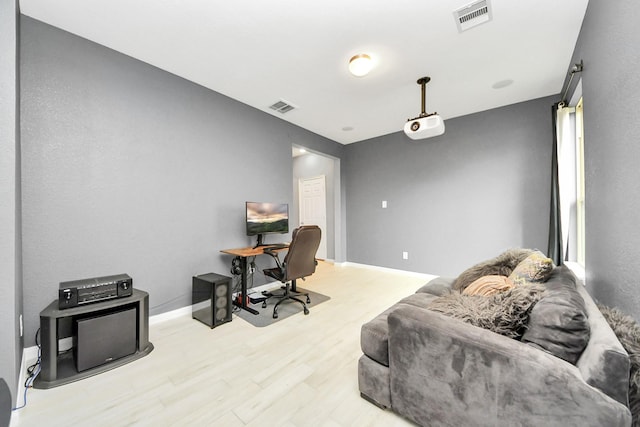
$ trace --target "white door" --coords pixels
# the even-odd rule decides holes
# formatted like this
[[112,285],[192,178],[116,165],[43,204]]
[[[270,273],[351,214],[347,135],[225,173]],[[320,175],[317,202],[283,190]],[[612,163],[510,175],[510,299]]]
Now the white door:
[[300,225],[316,225],[320,227],[322,234],[320,245],[316,257],[322,259],[327,259],[326,228],[326,200],[325,175],[311,178],[303,178],[299,180],[299,203],[300,211],[299,215]]

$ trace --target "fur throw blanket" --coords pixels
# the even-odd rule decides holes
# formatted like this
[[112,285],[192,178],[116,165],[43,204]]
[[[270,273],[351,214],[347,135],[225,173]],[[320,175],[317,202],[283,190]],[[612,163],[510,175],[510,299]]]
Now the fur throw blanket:
[[518,264],[535,251],[528,249],[524,249],[514,248],[506,251],[496,257],[473,266],[464,271],[457,277],[452,286],[453,290],[463,291],[468,286],[478,278],[489,275],[496,275],[509,276]]
[[629,403],[634,427],[640,426],[640,325],[631,317],[614,308],[598,305],[598,307],[618,338],[622,345],[629,355],[630,361],[629,396]]
[[525,330],[529,320],[529,315],[533,307],[544,295],[546,291],[545,285],[541,283],[534,283],[512,288],[508,291],[496,293],[489,296],[463,294],[454,291],[449,294],[436,298],[429,303],[428,308],[433,311],[439,312],[462,320],[467,323],[484,328],[505,336],[516,339],[520,339]]

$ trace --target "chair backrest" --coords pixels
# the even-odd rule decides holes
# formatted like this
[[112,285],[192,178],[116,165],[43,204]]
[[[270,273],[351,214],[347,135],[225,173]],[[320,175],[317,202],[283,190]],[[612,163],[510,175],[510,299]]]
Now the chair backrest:
[[294,230],[292,234],[292,240],[289,246],[288,252],[284,259],[283,264],[285,275],[285,280],[291,280],[309,276],[315,272],[316,264],[315,256],[319,246],[321,238],[321,229],[315,225],[305,225]]

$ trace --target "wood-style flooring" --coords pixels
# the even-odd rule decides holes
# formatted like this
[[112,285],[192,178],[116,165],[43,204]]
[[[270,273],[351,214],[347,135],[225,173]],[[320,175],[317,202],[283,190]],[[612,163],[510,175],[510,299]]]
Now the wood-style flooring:
[[257,328],[234,315],[232,322],[211,329],[187,315],[150,325],[150,340],[155,347],[151,354],[119,368],[69,384],[46,390],[30,389],[27,394],[27,406],[13,415],[12,426],[252,426],[409,426],[414,425],[389,411],[382,410],[361,398],[357,387],[357,361],[360,356],[360,326],[402,298],[412,293],[427,280],[414,275],[320,262],[316,273],[300,284],[305,288],[330,296],[331,300],[312,308],[310,315],[297,314],[267,327]]

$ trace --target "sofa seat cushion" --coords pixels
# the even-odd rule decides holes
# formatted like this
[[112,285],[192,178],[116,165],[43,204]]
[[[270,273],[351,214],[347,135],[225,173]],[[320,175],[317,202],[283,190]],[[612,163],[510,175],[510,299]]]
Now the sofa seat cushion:
[[388,337],[388,326],[387,319],[389,314],[401,305],[405,305],[426,308],[431,300],[437,297],[431,293],[419,292],[411,295],[401,300],[362,326],[360,335],[361,341],[361,348],[364,354],[379,363],[385,366],[389,366]]
[[565,265],[554,269],[550,277],[544,284],[547,290],[544,298],[538,302],[531,312],[528,327],[523,336],[522,341],[548,352],[573,364],[578,360],[590,338],[590,327],[584,301],[577,289],[577,280],[574,274]]
[[456,278],[452,278],[439,276],[431,280],[416,291],[416,293],[428,293],[437,296],[441,296],[447,294],[451,292],[453,283]]

